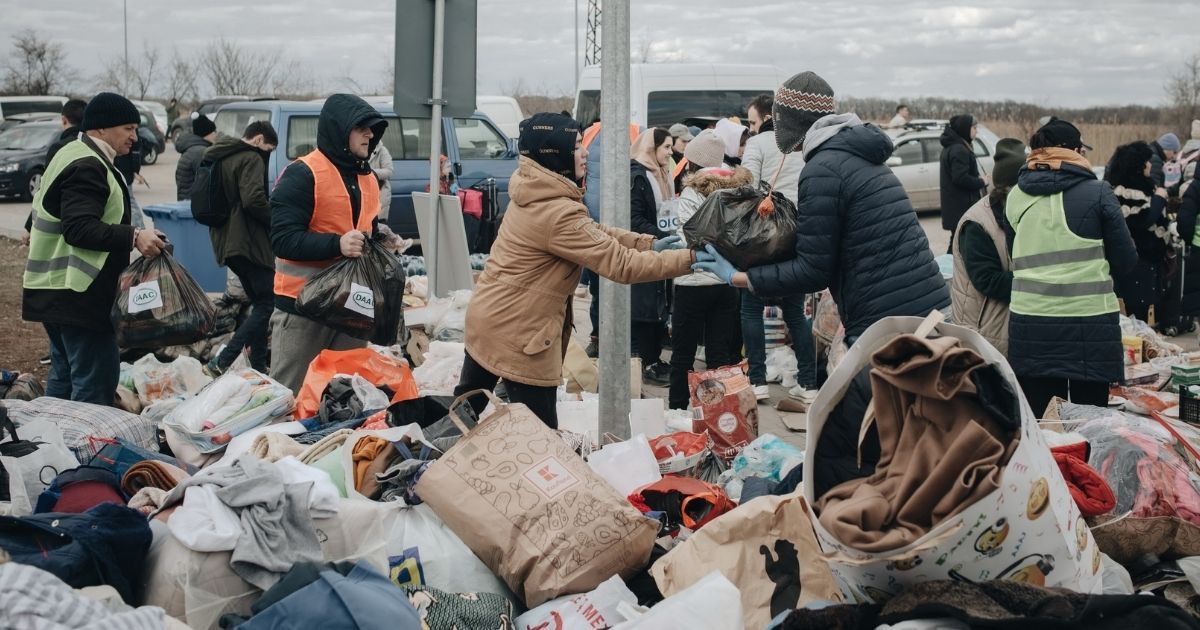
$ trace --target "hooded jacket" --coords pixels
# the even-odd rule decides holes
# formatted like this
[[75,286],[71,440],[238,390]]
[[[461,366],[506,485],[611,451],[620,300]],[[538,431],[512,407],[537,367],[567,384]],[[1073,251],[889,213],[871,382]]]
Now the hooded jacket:
[[922,316],[950,305],[949,293],[916,214],[899,180],[884,163],[894,149],[891,139],[876,126],[862,123],[855,114],[829,115],[817,121],[805,136],[803,147],[805,166],[799,178],[795,260],[748,270],[753,291],[763,297],[816,292],[828,287],[837,303],[848,341],[856,338],[872,324],[884,317],[901,315]]
[[181,135],[175,143],[175,148],[181,155],[177,164],[175,177],[177,192],[177,200],[181,201],[190,199],[192,186],[207,148],[213,144],[201,137],[191,133],[186,133]]
[[77,139],[81,131],[79,126],[72,125],[61,132],[59,138],[48,147],[46,160],[47,164],[51,161],[58,150],[71,141]]
[[694,257],[690,250],[649,251],[656,238],[594,223],[582,202],[582,190],[574,183],[523,156],[509,184],[510,201],[496,241],[483,272],[479,275],[466,315],[466,350],[481,367],[509,381],[550,388],[561,384],[562,361],[572,326],[571,300],[584,266],[618,283],[659,281],[688,273]]
[[[679,228],[677,234],[686,241],[682,226],[693,217],[709,196],[720,190],[735,188],[753,183],[754,177],[747,168],[739,167],[732,169],[719,167],[703,169],[684,177],[685,187],[679,198],[678,214],[679,220]],[[674,279],[674,284],[681,286],[711,286],[725,284],[719,278],[709,272],[695,272]]]
[[[1119,313],[1085,317],[1045,317],[1011,313],[1008,360],[1017,376],[1059,378],[1098,382],[1112,382],[1124,377]],[[1062,193],[1067,226],[1075,234],[1083,238],[1103,240],[1106,259],[1113,271],[1131,268],[1137,262],[1137,252],[1117,200],[1110,187],[1097,179],[1093,171],[1074,161],[1038,161],[1036,150],[1018,176],[1018,187],[1028,195],[1045,196]],[[1087,163],[1080,157],[1077,162]]]
[[773,122],[769,120],[763,124],[762,130],[747,141],[742,164],[751,174],[755,182],[764,181],[769,185],[774,181],[777,190],[795,204],[797,200],[796,195],[800,174],[804,166],[803,155],[796,153],[786,156],[777,147]]
[[953,231],[965,212],[983,197],[987,187],[979,172],[979,167],[969,137],[965,138],[951,126],[947,126],[939,140],[943,148],[940,158],[940,189],[942,228]]
[[[324,261],[340,256],[340,235],[308,232],[314,206],[314,178],[311,170],[303,162],[293,161],[281,172],[270,200],[271,246],[275,256],[295,261]],[[349,134],[358,123],[381,116],[377,110],[357,96],[336,94],[327,99],[318,119],[317,149],[337,167],[348,192],[350,205],[347,209],[356,224],[361,207],[361,196],[356,176],[373,174],[367,158],[358,158],[349,151]],[[374,135],[368,147],[368,156],[375,150],[386,127],[386,121],[373,126]],[[294,300],[277,295],[276,306],[286,312],[295,313]]]
[[230,257],[242,257],[261,267],[274,268],[274,257],[270,241],[271,210],[267,191],[266,166],[268,155],[238,138],[222,135],[204,152],[203,159],[219,160],[220,175],[222,188],[231,204],[229,218],[223,226],[209,228],[210,237],[218,264],[224,265]]

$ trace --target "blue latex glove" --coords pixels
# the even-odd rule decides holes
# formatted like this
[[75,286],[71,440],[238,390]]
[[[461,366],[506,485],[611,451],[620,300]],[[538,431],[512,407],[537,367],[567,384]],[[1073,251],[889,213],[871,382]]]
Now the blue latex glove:
[[681,236],[673,235],[655,241],[652,246],[653,250],[657,252],[663,252],[661,251],[683,249],[685,245]]
[[696,251],[696,261],[692,266],[693,271],[703,271],[711,273],[719,278],[727,284],[732,284],[732,277],[738,271],[731,263],[719,254],[711,244],[705,246],[705,251]]

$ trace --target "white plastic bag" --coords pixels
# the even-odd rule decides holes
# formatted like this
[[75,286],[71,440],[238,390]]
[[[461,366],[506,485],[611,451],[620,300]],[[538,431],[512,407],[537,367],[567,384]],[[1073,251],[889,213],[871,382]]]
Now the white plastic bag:
[[252,369],[227,372],[192,398],[184,402],[168,414],[162,423],[192,443],[202,453],[210,453],[224,448],[232,438],[254,427],[261,426],[290,415],[295,403],[294,396],[288,388]]
[[[364,410],[374,410],[387,409],[391,403],[388,395],[357,373],[351,377],[351,386],[361,403]],[[345,375],[337,375],[336,377]]]
[[425,355],[424,362],[412,372],[421,396],[451,396],[459,381],[461,372],[465,359],[465,346],[461,343],[438,341],[433,341]]
[[622,603],[617,610],[629,621],[613,626],[613,630],[674,630],[682,627],[691,630],[744,630],[741,594],[737,587],[718,571],[713,571],[688,588],[662,601],[647,612],[644,608]]
[[779,382],[785,387],[790,388],[796,386],[796,380],[795,376],[798,369],[798,361],[793,349],[789,346],[783,345],[770,351],[767,355],[765,364],[766,370],[766,379],[768,383]]
[[805,455],[803,451],[785,442],[775,435],[767,433],[759,436],[737,455],[733,462],[732,471],[737,478],[744,479],[754,476],[764,478],[774,482],[779,482],[796,466],[803,464]]
[[[20,457],[0,455],[0,464],[8,475],[10,501],[0,503],[0,512],[13,516],[26,516],[31,514],[39,496],[55,479],[59,473],[78,467],[79,462],[65,444],[61,430],[54,423],[44,420],[35,420],[24,423],[15,432],[20,441],[37,443],[36,450]],[[10,425],[0,430],[0,443],[7,444],[13,442],[13,436],[9,434]]]
[[633,490],[662,479],[658,463],[645,435],[639,434],[626,441],[607,445],[589,455],[588,463],[592,470],[606,481],[623,497],[629,496]]
[[450,298],[438,298],[430,301],[428,308],[441,310],[440,316],[435,320],[431,317],[430,321],[426,326],[426,330],[431,330],[430,339],[436,341],[463,342],[464,337],[466,310],[473,292],[469,290],[452,291]]
[[160,362],[152,353],[144,356],[132,365],[130,372],[134,386],[143,405],[149,405],[155,402],[175,398],[186,398],[198,392],[213,379],[203,373],[202,365],[197,359],[190,357],[180,357],[169,363]]
[[539,630],[550,628],[557,630],[588,630],[611,627],[626,618],[617,610],[620,605],[635,606],[638,599],[619,576],[614,575],[590,592],[551,600],[518,617],[515,624],[517,630]]

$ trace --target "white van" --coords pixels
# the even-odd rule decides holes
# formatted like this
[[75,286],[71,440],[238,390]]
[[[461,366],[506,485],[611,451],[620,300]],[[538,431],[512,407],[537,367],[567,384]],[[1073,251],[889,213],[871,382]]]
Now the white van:
[[517,138],[519,134],[519,124],[525,117],[518,102],[513,97],[501,96],[476,96],[476,108],[486,114],[509,138]]
[[[687,120],[712,120],[732,116],[746,117],[746,107],[756,95],[773,91],[787,78],[778,67],[767,65],[730,64],[630,64],[631,121],[643,126],[664,127]],[[600,117],[601,66],[590,66],[583,69],[577,89],[574,117],[585,126]]]
[[0,121],[9,116],[19,114],[42,113],[60,114],[68,98],[64,96],[0,96]]

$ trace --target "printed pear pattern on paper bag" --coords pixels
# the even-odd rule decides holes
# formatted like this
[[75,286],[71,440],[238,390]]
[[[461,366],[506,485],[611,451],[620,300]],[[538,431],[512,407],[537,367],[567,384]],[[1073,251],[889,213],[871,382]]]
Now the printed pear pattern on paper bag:
[[[543,557],[562,576],[570,575],[613,547],[624,544],[624,539],[637,531],[640,525],[629,514],[611,511],[595,494],[608,489],[564,441],[531,434],[529,425],[515,422],[509,413],[484,421],[474,430],[472,443],[443,461],[512,523],[534,546],[545,550]],[[513,457],[512,453],[519,448],[522,452]]]

